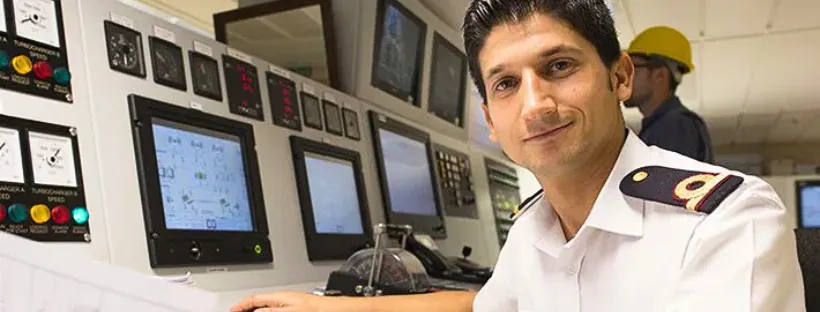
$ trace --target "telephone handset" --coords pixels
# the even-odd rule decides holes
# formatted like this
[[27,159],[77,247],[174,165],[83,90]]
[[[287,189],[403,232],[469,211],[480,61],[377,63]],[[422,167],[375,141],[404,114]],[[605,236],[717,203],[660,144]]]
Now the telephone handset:
[[463,258],[447,258],[439,251],[434,241],[429,235],[419,234],[414,234],[407,237],[406,245],[406,249],[417,257],[421,261],[429,275],[434,277],[454,280],[471,283],[485,284],[493,272],[487,267],[483,267],[473,262],[466,259],[471,250],[468,246],[462,253],[469,251]]

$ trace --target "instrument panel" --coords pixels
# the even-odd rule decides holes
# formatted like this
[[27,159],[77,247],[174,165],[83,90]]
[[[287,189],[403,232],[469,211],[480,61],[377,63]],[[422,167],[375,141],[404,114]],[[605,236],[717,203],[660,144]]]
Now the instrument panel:
[[154,36],[149,36],[149,44],[153,69],[154,80],[156,83],[184,91],[187,91],[187,85],[184,67],[182,51],[180,47],[173,43]]
[[261,121],[264,120],[260,90],[260,85],[258,72],[256,66],[249,63],[228,55],[223,55],[223,66],[227,90],[229,108],[231,113]]
[[474,219],[478,219],[478,212],[476,204],[476,199],[469,158],[466,154],[451,149],[439,144],[435,144],[434,148],[440,193],[442,197],[442,202],[445,212],[448,216],[461,217]]
[[0,230],[38,241],[63,241],[90,242],[89,214],[86,205],[76,130],[71,127],[6,116],[1,116],[0,121]]

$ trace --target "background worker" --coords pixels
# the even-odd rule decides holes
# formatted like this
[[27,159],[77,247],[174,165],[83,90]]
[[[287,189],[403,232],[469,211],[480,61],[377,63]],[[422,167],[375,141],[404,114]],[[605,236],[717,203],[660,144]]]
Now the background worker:
[[633,40],[627,52],[632,57],[635,69],[632,97],[624,103],[625,107],[638,108],[644,117],[639,137],[648,145],[654,145],[708,163],[714,163],[710,136],[705,122],[694,112],[685,107],[675,93],[682,80],[682,76],[694,70],[691,54],[691,45],[683,34],[671,27],[659,26],[647,29]]

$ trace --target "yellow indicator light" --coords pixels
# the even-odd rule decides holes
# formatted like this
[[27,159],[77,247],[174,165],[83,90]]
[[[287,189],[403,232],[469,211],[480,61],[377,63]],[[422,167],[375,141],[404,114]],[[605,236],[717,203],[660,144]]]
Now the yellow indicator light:
[[33,66],[30,59],[24,55],[18,55],[12,59],[12,66],[18,73],[23,75],[27,74],[31,71]]
[[47,205],[39,204],[34,206],[30,210],[30,214],[32,219],[35,223],[40,224],[47,222],[51,216],[50,210]]

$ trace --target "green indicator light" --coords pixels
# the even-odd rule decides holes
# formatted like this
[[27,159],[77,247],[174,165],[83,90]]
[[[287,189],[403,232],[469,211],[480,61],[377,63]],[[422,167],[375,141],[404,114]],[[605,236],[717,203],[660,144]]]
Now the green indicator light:
[[262,248],[258,243],[256,246],[255,244],[254,250],[257,255],[261,254],[262,252]]
[[70,82],[71,78],[71,75],[69,71],[65,68],[61,68],[54,69],[53,75],[54,79],[58,84],[62,85],[66,85]]
[[89,214],[86,208],[82,207],[75,207],[72,212],[72,216],[76,224],[84,224],[88,221],[89,217]]
[[0,51],[0,69],[4,69],[8,67],[10,63],[10,59],[8,53],[5,51]]
[[28,209],[24,205],[20,204],[12,204],[8,209],[8,216],[13,223],[21,223],[28,219]]

